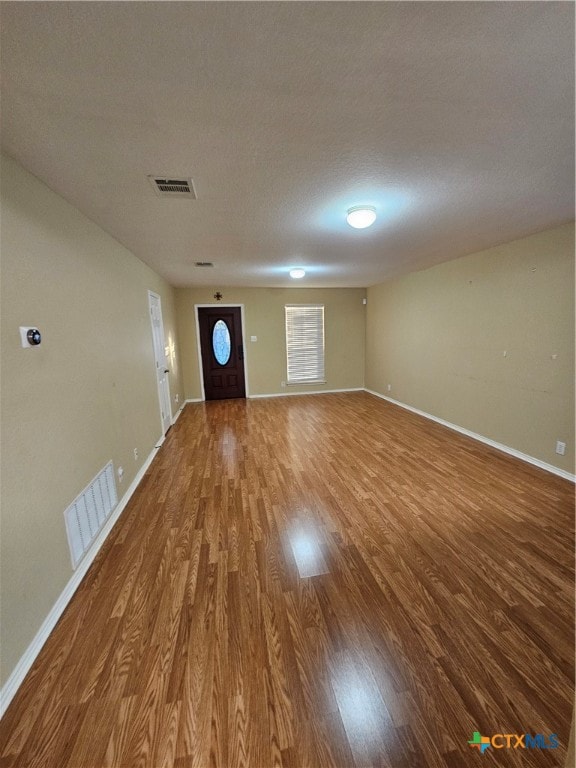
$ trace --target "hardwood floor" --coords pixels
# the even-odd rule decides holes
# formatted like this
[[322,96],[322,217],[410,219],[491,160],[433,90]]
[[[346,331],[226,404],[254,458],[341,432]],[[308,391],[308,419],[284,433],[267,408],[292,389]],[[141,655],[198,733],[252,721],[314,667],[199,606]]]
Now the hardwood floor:
[[[569,483],[364,393],[188,404],[3,718],[0,733],[2,767],[83,768],[236,768],[462,767],[472,765],[561,766],[564,762],[573,702],[574,616],[574,487]],[[482,734],[559,734],[558,749],[489,749],[482,755],[467,744],[476,730]]]

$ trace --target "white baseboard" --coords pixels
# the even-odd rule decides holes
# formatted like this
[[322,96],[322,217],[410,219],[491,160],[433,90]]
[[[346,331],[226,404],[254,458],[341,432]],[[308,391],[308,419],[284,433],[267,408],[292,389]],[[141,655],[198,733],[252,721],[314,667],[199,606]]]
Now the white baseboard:
[[[310,392],[280,392],[265,394],[246,394],[246,399],[258,399],[290,396],[315,395],[321,394],[342,393],[349,392],[364,391],[364,387],[357,387],[359,388],[324,390],[318,390]],[[205,402],[202,398],[196,398],[194,399],[186,399],[184,403],[196,403]]]
[[270,398],[290,396],[301,396],[314,395],[338,393],[342,393],[364,391],[364,388],[360,387],[358,388],[325,390],[317,390],[310,392],[282,392],[267,394],[260,394],[248,395],[246,399],[255,399]]
[[[114,525],[116,523],[153,460],[157,452],[157,445],[151,452],[86,554],[80,563],[39,629],[36,635],[18,662],[16,666],[0,691],[0,719],[3,717],[11,701],[72,597],[79,586]],[[160,444],[165,440],[162,436]]]
[[523,461],[538,467],[572,482],[576,482],[576,475],[570,473],[543,461],[479,434],[454,424],[414,407],[401,402],[375,391],[365,388],[364,391],[423,417],[438,423],[450,429],[458,432]]
[[172,419],[171,424],[173,426],[179,418],[184,408],[186,401],[179,407],[179,408],[175,415],[174,415]]

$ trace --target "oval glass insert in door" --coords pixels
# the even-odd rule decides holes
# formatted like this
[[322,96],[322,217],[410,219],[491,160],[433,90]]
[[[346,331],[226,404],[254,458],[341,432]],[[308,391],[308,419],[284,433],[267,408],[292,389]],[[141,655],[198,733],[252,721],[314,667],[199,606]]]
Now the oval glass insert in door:
[[221,365],[226,365],[230,359],[231,353],[231,339],[229,330],[225,321],[221,319],[218,319],[214,326],[212,336],[212,346],[215,359]]

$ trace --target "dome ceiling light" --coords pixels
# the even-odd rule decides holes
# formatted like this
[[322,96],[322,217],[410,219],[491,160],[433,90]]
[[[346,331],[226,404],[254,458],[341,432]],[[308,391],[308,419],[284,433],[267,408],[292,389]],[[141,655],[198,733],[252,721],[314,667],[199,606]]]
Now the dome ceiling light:
[[376,219],[376,211],[374,207],[370,206],[354,206],[348,210],[346,219],[348,224],[352,227],[358,229],[363,229],[372,225]]
[[304,277],[306,273],[304,269],[300,268],[294,268],[296,269],[291,269],[289,273],[291,278],[296,279],[300,279]]

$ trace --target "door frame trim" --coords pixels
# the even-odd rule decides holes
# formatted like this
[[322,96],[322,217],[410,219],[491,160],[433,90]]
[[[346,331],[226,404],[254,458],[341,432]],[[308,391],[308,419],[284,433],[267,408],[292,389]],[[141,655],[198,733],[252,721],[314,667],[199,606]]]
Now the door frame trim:
[[205,393],[202,362],[202,358],[199,321],[199,309],[204,308],[224,307],[229,308],[240,308],[244,356],[244,365],[245,395],[246,399],[250,397],[248,367],[248,361],[245,324],[245,319],[244,304],[238,303],[228,303],[224,304],[214,302],[207,304],[194,304],[196,337],[197,347],[197,360],[200,384],[200,401],[206,401]]
[[172,400],[171,396],[169,375],[166,377],[168,394],[169,426],[164,431],[164,422],[162,418],[162,403],[158,379],[158,373],[156,367],[156,351],[155,347],[153,322],[151,314],[151,298],[158,299],[160,313],[161,327],[164,346],[164,351],[166,347],[166,339],[163,318],[163,314],[160,294],[148,289],[148,314],[151,325],[152,339],[153,359],[155,371],[156,387],[159,403],[159,415],[161,423],[161,434],[165,436],[173,422]]

